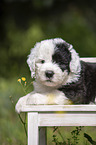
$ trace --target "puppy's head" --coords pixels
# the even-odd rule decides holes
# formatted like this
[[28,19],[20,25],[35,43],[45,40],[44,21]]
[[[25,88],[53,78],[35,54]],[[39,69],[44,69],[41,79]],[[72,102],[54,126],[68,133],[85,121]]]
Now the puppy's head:
[[29,66],[31,71],[31,75],[32,77],[36,76],[36,79],[40,81],[44,85],[53,87],[72,82],[72,75],[73,77],[73,82],[77,80],[75,77],[78,77],[79,74],[81,69],[80,60],[78,55],[74,49],[73,50],[73,46],[63,40],[59,38],[55,38],[57,39],[51,39],[42,41],[38,43],[36,43],[35,47],[31,49],[31,52],[29,56],[28,57],[27,62]]

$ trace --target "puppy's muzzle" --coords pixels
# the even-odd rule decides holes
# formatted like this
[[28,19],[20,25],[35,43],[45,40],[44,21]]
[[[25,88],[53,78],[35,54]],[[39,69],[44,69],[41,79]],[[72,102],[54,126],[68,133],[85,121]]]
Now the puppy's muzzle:
[[53,77],[54,73],[53,71],[49,70],[45,72],[46,77],[49,79]]

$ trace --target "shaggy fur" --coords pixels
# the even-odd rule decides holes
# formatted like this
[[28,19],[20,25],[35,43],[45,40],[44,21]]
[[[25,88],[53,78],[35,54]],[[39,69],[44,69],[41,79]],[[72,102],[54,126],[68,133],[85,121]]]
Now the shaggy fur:
[[59,38],[55,38],[57,39],[51,39],[42,41],[38,43],[31,49],[31,53],[28,57],[27,62],[29,66],[31,73],[31,78],[35,77],[36,78],[34,84],[34,92],[32,92],[21,98],[19,100],[16,105],[16,110],[19,114],[22,109],[22,106],[30,104],[68,104],[72,103],[77,104],[87,104],[95,101],[96,91],[95,87],[96,85],[96,64],[88,63],[81,61],[80,60],[79,56],[74,49],[72,45]]

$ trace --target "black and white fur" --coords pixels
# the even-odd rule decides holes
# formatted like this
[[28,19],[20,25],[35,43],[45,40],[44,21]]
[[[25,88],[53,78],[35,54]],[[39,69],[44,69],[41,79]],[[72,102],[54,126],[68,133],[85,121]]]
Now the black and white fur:
[[96,64],[89,63],[81,61],[80,60],[79,56],[73,48],[73,46],[62,39],[60,38],[54,38],[56,39],[51,39],[42,41],[38,43],[36,43],[35,47],[31,49],[31,53],[28,57],[27,62],[30,68],[31,74],[32,77],[36,77],[34,84],[34,91],[19,99],[19,100],[16,105],[16,110],[19,114],[22,109],[22,106],[30,104],[68,104],[72,103],[77,104],[88,104],[92,101],[94,104],[96,93]]

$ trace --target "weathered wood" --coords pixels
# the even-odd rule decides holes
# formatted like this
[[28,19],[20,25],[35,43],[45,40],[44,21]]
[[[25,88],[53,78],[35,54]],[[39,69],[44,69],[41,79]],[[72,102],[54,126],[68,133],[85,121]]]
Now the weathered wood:
[[39,143],[39,145],[45,145],[47,144],[46,137],[46,129],[44,128],[42,128],[39,134],[40,134],[38,139],[38,131],[39,127],[56,126],[96,126],[96,105],[28,105],[27,107],[25,106],[22,111],[28,112],[28,145],[38,145],[38,141]]
[[30,112],[32,113],[28,113],[28,145],[38,145],[38,128],[39,130],[38,125],[38,113],[36,113]]
[[96,112],[96,105],[26,105],[28,106],[23,106],[22,108],[22,112],[55,112],[70,111],[83,111],[81,112],[88,111],[92,111]]
[[81,113],[64,113],[66,114],[62,113],[64,114],[39,114],[38,120],[39,118],[38,123],[39,123],[38,126],[96,126],[96,114],[94,114],[90,113],[92,114],[83,113],[85,114]]
[[86,62],[96,62],[96,57],[89,57],[85,58],[79,58],[82,60]]

